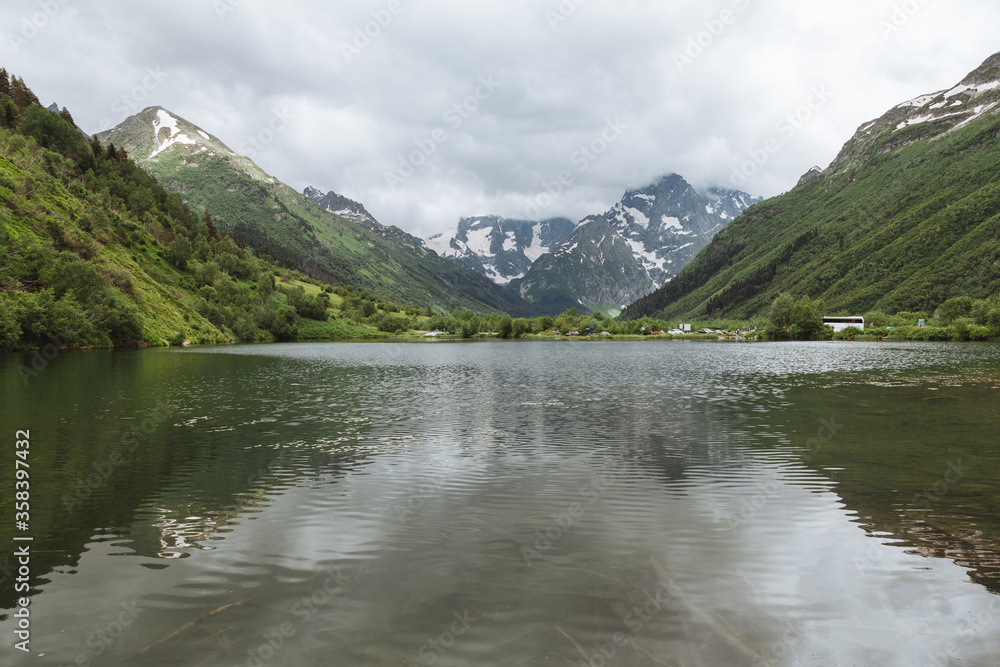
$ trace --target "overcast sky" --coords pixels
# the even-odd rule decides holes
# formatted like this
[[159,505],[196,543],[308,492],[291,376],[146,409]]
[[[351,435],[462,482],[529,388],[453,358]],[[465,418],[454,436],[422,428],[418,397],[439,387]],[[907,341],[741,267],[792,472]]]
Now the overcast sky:
[[812,165],[826,166],[862,123],[919,94],[952,86],[999,48],[1000,3],[990,0],[803,1],[783,0],[635,1],[623,0],[383,0],[340,2],[237,0],[176,0],[168,4],[121,0],[6,0],[0,8],[2,66],[23,77],[44,102],[65,105],[88,133],[109,128],[148,105],[160,105],[212,133],[297,190],[310,185],[362,201],[379,220],[424,237],[455,226],[459,217],[494,213],[511,217],[581,217],[610,209],[626,188],[641,186],[668,172],[680,173],[697,187],[740,185],[743,190],[768,197],[789,190]]

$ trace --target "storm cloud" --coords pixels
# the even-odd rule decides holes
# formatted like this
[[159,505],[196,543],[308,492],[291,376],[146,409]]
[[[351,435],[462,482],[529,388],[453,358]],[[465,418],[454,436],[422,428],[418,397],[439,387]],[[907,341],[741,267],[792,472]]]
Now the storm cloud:
[[697,187],[734,186],[766,197],[788,190],[813,165],[826,166],[858,126],[904,100],[953,85],[999,48],[995,26],[1000,24],[1000,5],[983,0],[949,3],[933,0],[794,2],[790,0],[715,0],[708,2],[565,0],[507,0],[503,2],[380,0],[341,3],[247,0],[181,0],[171,3],[65,0],[8,0],[0,10],[2,66],[24,78],[44,102],[66,106],[88,133],[108,128],[148,105],[161,105],[221,138],[233,149],[252,156],[264,170],[300,190],[309,185],[360,200],[379,220],[424,237],[455,226],[460,216],[498,214],[513,217],[581,217],[609,209],[627,187],[640,186],[670,171],[682,174]]

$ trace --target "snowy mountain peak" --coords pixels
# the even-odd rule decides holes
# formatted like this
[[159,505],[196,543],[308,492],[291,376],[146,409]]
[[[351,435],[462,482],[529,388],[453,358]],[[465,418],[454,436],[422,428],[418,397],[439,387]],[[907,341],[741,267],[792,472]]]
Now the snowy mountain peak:
[[588,217],[581,222],[574,233],[553,252],[539,258],[522,278],[511,283],[511,287],[529,301],[557,311],[578,303],[617,316],[621,304],[630,303],[671,279],[723,228],[750,206],[762,199],[740,191],[712,188],[701,195],[678,174],[669,174],[642,188],[627,190],[620,201],[605,214]]
[[669,174],[640,189],[627,190],[622,199],[605,215],[619,234],[630,244],[636,257],[648,271],[651,279],[658,287],[668,281],[709,242],[716,232],[723,228],[750,206],[762,199],[739,191],[712,188],[700,195],[681,175]]
[[852,139],[846,143],[841,151],[824,173],[835,174],[861,161],[874,150],[884,152],[925,140],[931,140],[962,128],[977,119],[987,115],[1000,113],[1000,55],[996,53],[952,88],[918,96],[897,105],[878,118],[860,126]]
[[265,173],[248,157],[238,155],[222,142],[194,124],[162,107],[152,106],[126,119],[113,129],[97,134],[96,138],[103,144],[113,143],[117,146],[127,147],[130,156],[141,163],[149,161],[160,163],[170,158],[177,159],[181,166],[196,166],[206,159],[218,157],[228,160],[232,165],[253,179],[270,184],[277,182]]
[[[156,110],[156,115],[152,123],[154,139],[159,145],[149,156],[149,160],[154,158],[174,144],[179,143],[193,145],[198,143],[197,139],[184,133],[179,126],[179,121],[163,108]],[[210,139],[206,133],[200,132],[205,139]]]
[[460,219],[457,231],[434,235],[425,241],[425,246],[440,255],[485,275],[498,284],[505,285],[514,279],[521,277],[539,257],[556,249],[572,232],[575,226],[570,220],[563,218],[535,221],[508,219],[498,216],[480,216]]

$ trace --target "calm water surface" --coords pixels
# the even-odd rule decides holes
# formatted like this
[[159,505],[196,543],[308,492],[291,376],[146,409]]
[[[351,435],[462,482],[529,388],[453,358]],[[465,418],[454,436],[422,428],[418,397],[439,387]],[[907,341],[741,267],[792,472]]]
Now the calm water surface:
[[[6,461],[0,461],[0,659],[3,665],[983,665],[1000,665],[1000,346],[948,344],[801,344],[441,342],[424,344],[304,344],[61,354],[24,384],[19,369],[31,356],[0,357]],[[14,649],[13,513],[14,430],[31,430],[31,654]]]

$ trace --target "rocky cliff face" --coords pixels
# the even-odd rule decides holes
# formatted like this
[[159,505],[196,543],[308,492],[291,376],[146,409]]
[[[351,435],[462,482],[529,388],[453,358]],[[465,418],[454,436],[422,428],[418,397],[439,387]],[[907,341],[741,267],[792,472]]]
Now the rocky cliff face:
[[643,188],[627,191],[619,203],[604,215],[588,217],[574,233],[552,253],[539,258],[517,284],[511,284],[529,303],[582,305],[615,315],[624,304],[630,303],[669,281],[709,243],[714,235],[761,198],[738,191],[714,188],[700,194],[678,174],[666,176]]
[[566,240],[576,227],[570,220],[563,218],[535,221],[508,219],[498,216],[482,216],[461,219],[455,233],[438,234],[427,239],[424,245],[439,254],[488,277],[498,284],[505,285],[514,279],[522,277],[538,258],[555,250]]
[[644,188],[627,191],[620,202],[604,215],[631,247],[635,256],[645,267],[650,278],[657,287],[667,282],[695,257],[717,232],[722,229],[747,208],[762,199],[739,191],[712,189],[704,195],[698,193],[679,175],[671,174]]

